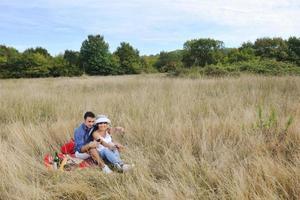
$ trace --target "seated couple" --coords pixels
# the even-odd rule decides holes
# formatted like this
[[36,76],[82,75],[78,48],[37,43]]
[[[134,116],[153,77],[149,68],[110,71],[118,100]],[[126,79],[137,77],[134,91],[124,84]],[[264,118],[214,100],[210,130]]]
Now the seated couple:
[[91,157],[104,173],[111,173],[111,170],[105,163],[111,164],[118,172],[123,172],[128,170],[132,167],[130,165],[124,164],[120,157],[119,153],[119,149],[124,147],[118,143],[113,142],[112,139],[111,134],[117,132],[124,132],[124,129],[121,127],[117,127],[111,128],[110,125],[111,121],[104,115],[100,115],[96,118],[94,113],[90,112],[86,112],[84,115],[84,122],[80,126],[76,128],[74,132],[75,146],[75,156],[78,158],[85,159]]

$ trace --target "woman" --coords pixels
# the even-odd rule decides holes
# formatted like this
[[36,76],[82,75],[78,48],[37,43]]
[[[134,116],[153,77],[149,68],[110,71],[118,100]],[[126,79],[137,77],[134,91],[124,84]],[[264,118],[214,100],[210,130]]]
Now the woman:
[[123,148],[124,148],[124,146],[118,143],[114,142],[113,141],[109,131],[110,126],[111,122],[105,115],[101,115],[96,119],[92,136],[95,141],[99,142],[97,149],[99,153],[103,160],[110,164],[112,164],[115,169],[120,172],[128,171],[131,167],[130,165],[124,164],[120,157],[119,150]]

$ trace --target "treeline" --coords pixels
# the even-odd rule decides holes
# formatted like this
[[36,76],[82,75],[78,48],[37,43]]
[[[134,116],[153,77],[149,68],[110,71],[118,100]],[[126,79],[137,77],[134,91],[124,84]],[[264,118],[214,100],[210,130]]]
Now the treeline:
[[12,47],[8,47],[4,45],[0,45],[0,78],[19,78],[24,77],[28,78],[37,77],[47,77],[70,76],[79,76],[83,74],[94,75],[106,75],[129,74],[136,74],[144,72],[150,72],[154,70],[146,63],[144,58],[139,55],[139,51],[135,49],[128,43],[122,42],[115,52],[111,53],[109,51],[109,45],[104,40],[103,36],[97,35],[89,35],[87,39],[83,42],[79,52],[70,50],[66,50],[63,54],[54,57],[50,55],[46,49],[41,47],[30,48],[21,53]]
[[89,35],[87,39],[83,41],[79,52],[77,51],[67,50],[62,54],[53,57],[43,47],[29,48],[23,52],[19,52],[14,48],[0,45],[0,78],[43,77],[74,76],[79,76],[83,74],[94,75],[109,75],[132,74],[155,72],[167,72],[174,75],[196,74],[201,75],[214,75],[233,74],[241,72],[245,72],[277,75],[284,74],[300,74],[300,38],[295,37],[291,37],[286,40],[279,38],[259,38],[254,43],[248,42],[243,43],[239,48],[226,48],[222,41],[206,38],[189,40],[184,43],[183,49],[167,52],[161,52],[157,55],[140,56],[139,51],[128,43],[122,42],[112,54],[109,50],[109,44],[105,42],[103,36],[99,35]]
[[237,74],[241,72],[276,75],[284,75],[288,74],[293,75],[300,75],[300,38],[295,37],[291,37],[286,40],[279,37],[275,38],[259,38],[254,43],[248,42],[243,43],[239,48],[225,48],[222,41],[211,39],[195,39],[185,42],[183,49],[170,52],[161,52],[155,65],[156,68],[161,72],[169,72],[174,75],[216,75]]

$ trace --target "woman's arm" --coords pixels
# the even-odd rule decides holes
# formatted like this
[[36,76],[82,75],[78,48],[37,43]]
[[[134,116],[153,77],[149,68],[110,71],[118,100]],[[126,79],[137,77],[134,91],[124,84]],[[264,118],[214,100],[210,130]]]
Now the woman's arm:
[[125,133],[125,129],[123,127],[119,126],[115,127],[112,127],[108,129],[109,134],[113,134],[117,133],[122,135],[123,134]]
[[105,147],[106,147],[112,150],[117,148],[114,143],[110,142],[112,143],[108,143],[104,141],[102,137],[96,140],[98,142]]
[[95,133],[94,131],[93,136],[94,141],[98,141],[97,142],[105,147],[109,148],[110,149],[115,149],[116,147],[114,143],[109,143],[105,142],[103,137],[101,137],[96,131]]

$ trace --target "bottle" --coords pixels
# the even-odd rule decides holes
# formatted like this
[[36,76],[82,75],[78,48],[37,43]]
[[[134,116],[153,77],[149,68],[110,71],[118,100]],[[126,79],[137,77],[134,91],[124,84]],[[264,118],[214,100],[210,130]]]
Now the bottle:
[[54,169],[58,169],[59,168],[60,160],[58,156],[58,154],[56,151],[55,154],[53,161],[53,167]]

